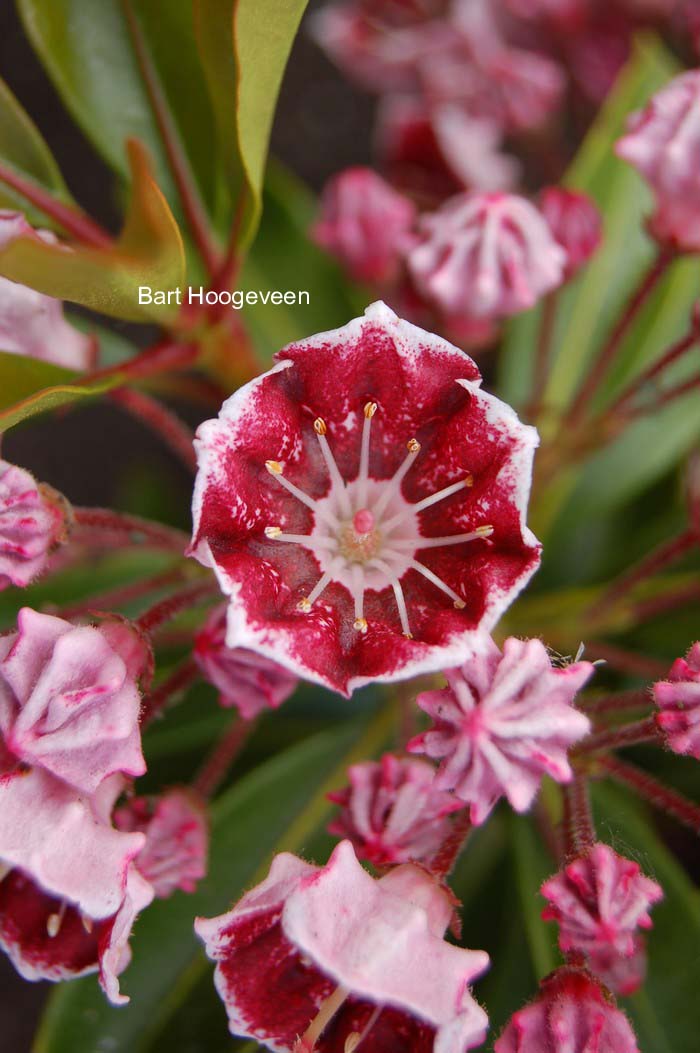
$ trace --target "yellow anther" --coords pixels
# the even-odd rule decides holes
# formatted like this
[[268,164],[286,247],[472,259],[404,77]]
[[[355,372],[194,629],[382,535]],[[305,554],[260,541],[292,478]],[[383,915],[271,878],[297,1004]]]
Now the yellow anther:
[[494,532],[494,527],[491,525],[482,525],[484,526],[477,527],[475,531],[476,534],[481,537],[487,537],[491,536]]
[[312,609],[312,605],[308,598],[304,597],[297,604],[297,609],[303,613],[307,613]]
[[347,1037],[344,1044],[344,1053],[354,1053],[360,1043],[362,1036],[360,1032],[351,1032]]
[[281,527],[277,526],[267,526],[264,531],[265,535],[268,539],[274,539],[279,538],[282,533]]
[[465,486],[470,487],[474,486],[474,478],[472,474],[469,474],[465,477],[464,482]]
[[413,633],[409,632],[405,632],[402,634],[407,640],[411,640],[415,637],[413,637]]
[[377,410],[377,403],[373,402],[367,402],[364,407],[364,414],[365,418],[370,419],[374,416]]
[[313,425],[315,431],[318,435],[322,436],[326,435],[327,431],[327,427],[325,422],[320,416],[314,420]]
[[456,599],[453,604],[455,609],[461,610],[466,607],[466,602],[460,599]]
[[273,460],[268,460],[265,462],[265,466],[269,473],[273,475],[279,475],[283,474],[283,466],[280,462]]
[[409,453],[416,454],[420,451],[421,447],[420,443],[414,438],[412,438],[407,442],[406,447]]
[[93,930],[93,920],[89,917],[85,915],[81,915],[81,919],[83,927],[86,933],[91,934]]
[[366,633],[368,629],[368,624],[365,618],[359,618],[354,621],[353,628],[362,634]]
[[48,936],[53,939],[57,936],[60,931],[62,920],[62,915],[58,913],[49,915],[46,926]]

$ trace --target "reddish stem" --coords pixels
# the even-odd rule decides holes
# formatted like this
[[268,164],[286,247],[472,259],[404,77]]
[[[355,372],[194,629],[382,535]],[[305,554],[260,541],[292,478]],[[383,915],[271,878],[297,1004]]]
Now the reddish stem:
[[224,780],[233,762],[243,749],[255,725],[255,720],[246,720],[241,717],[237,717],[206,759],[193,783],[193,787],[203,798],[211,798]]
[[143,632],[151,633],[161,625],[177,616],[183,611],[198,604],[219,591],[215,582],[207,581],[193,584],[155,604],[145,612],[137,619],[136,623]]
[[575,773],[571,782],[562,786],[562,792],[564,809],[563,822],[564,843],[566,858],[570,859],[578,856],[585,852],[595,841],[595,834],[590,799],[588,779],[580,773]]
[[680,558],[693,548],[698,542],[697,534],[692,528],[661,544],[613,582],[591,610],[591,614],[595,616],[609,609],[612,605],[631,591],[636,585],[650,578]]
[[541,409],[543,395],[545,390],[550,364],[552,344],[556,319],[558,299],[557,292],[555,291],[546,296],[543,302],[536,351],[533,384],[530,407],[530,417],[536,417]]
[[199,253],[210,276],[216,271],[218,264],[218,253],[213,241],[207,215],[192,176],[192,172],[177,129],[172,119],[158,75],[144,40],[140,25],[129,0],[122,0],[122,6],[138,64],[183,208],[184,213]]
[[69,619],[86,613],[92,610],[111,611],[122,606],[167,586],[179,583],[182,579],[185,567],[178,565],[178,567],[164,571],[160,574],[112,589],[86,598],[72,605],[60,608],[60,614],[62,618]]
[[654,680],[665,677],[668,671],[668,664],[656,659],[634,653],[618,646],[598,641],[589,643],[587,651],[598,659],[601,659],[618,672],[641,678]]
[[620,347],[637,315],[666,271],[674,255],[664,250],[659,250],[653,262],[642,278],[618,319],[608,339],[601,349],[571,406],[566,422],[566,429],[577,428],[588,409],[592,399],[615,358]]
[[213,277],[212,284],[212,289],[218,292],[232,288],[237,279],[241,261],[240,254],[238,250],[238,241],[246,200],[246,192],[244,189],[240,195],[235,210],[229,234],[225,256]]
[[176,666],[174,670],[144,699],[141,712],[141,723],[143,728],[155,718],[161,716],[166,706],[189,687],[199,675],[199,670],[194,660],[190,656]]
[[126,536],[128,540],[133,541],[142,539],[144,543],[176,552],[181,556],[189,543],[189,537],[182,531],[136,516],[107,509],[74,507],[72,511],[75,522],[79,528],[86,528],[87,537],[81,536],[82,531],[75,529],[70,539],[99,544],[111,544],[115,536]]
[[683,824],[689,826],[695,833],[700,833],[700,806],[691,801],[644,771],[613,756],[605,756],[597,759],[598,765],[615,780],[635,791],[638,795],[658,809],[675,818]]
[[651,405],[641,407],[633,412],[628,414],[628,419],[635,418],[657,412],[666,405],[686,395],[700,386],[700,378],[696,377],[691,378],[661,393]]
[[620,748],[643,743],[660,741],[660,736],[654,715],[641,720],[618,727],[603,730],[588,736],[581,744],[577,751],[579,753],[587,753]]
[[627,691],[618,692],[603,696],[588,698],[584,697],[579,700],[580,705],[588,715],[595,716],[614,715],[628,711],[650,706],[651,700],[646,690],[631,689]]
[[194,437],[190,428],[174,413],[160,402],[140,390],[132,388],[118,388],[110,392],[110,399],[122,407],[160,436],[164,441],[177,455],[188,470],[192,472],[196,471],[196,457],[193,444]]
[[472,828],[470,809],[467,807],[461,811],[456,813],[456,817],[453,822],[451,831],[429,864],[429,868],[436,877],[446,878],[454,867],[470,835]]
[[637,605],[634,610],[635,620],[640,623],[645,621],[652,620],[662,615],[700,599],[700,581],[692,581],[688,584],[670,590],[666,593]]
[[112,237],[83,212],[59,201],[43,189],[13,171],[5,165],[0,164],[0,182],[10,187],[32,204],[44,214],[52,219],[67,233],[83,244],[98,249],[110,249],[114,243]]
[[185,344],[164,340],[143,351],[129,361],[85,374],[73,383],[78,386],[91,386],[96,383],[114,380],[116,385],[143,379],[161,373],[187,368],[195,363],[199,355],[199,349],[196,344]]
[[673,345],[663,354],[659,360],[644,371],[621,393],[617,399],[607,410],[605,416],[612,417],[625,412],[627,406],[644,388],[695,345],[698,339],[698,330],[694,327],[691,332]]

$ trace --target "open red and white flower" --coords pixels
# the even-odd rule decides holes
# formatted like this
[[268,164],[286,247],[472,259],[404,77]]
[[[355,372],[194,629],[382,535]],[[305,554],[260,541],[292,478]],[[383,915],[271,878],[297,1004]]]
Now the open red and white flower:
[[225,403],[218,419],[201,425],[196,442],[199,466],[193,504],[194,532],[191,553],[215,570],[229,601],[227,645],[251,648],[345,694],[372,680],[390,681],[458,664],[470,654],[479,629],[489,629],[538,567],[540,547],[524,523],[537,432],[521,423],[509,407],[481,390],[476,364],[450,344],[402,320],[381,303],[345,327],[286,347],[276,367],[240,390]]
[[377,881],[359,865],[349,841],[338,846],[325,867],[315,867],[287,853],[276,857],[266,880],[245,895],[231,911],[215,919],[198,919],[194,925],[210,957],[217,962],[215,982],[226,1007],[232,1034],[251,1037],[280,1053],[382,1053],[400,1048],[422,1053],[462,1053],[484,1042],[488,1019],[467,986],[488,967],[488,957],[484,952],[465,950],[446,943],[443,938],[454,908],[445,890],[424,870],[407,863]]

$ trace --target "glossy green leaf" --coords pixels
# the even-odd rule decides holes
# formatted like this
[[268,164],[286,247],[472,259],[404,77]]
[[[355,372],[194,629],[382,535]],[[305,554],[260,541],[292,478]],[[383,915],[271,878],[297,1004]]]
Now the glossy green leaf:
[[[43,138],[33,122],[5,83],[0,78],[0,162],[15,172],[50,192],[61,201],[68,203],[71,199],[56,162]],[[0,208],[20,209],[25,212],[30,222],[47,224],[46,217],[38,210],[29,205],[23,197],[0,182]]]
[[138,287],[144,285],[159,289],[171,289],[184,284],[185,264],[183,243],[178,227],[165,199],[153,177],[148,156],[142,144],[135,141],[128,143],[133,182],[132,193],[124,229],[112,248],[98,249],[50,244],[34,237],[23,237],[10,242],[0,253],[0,274],[62,300],[69,300],[109,315],[130,320],[163,320],[173,308],[139,305]]
[[108,1048],[111,1053],[139,1053],[164,1048],[158,1040],[172,1015],[183,1005],[197,982],[211,970],[193,933],[192,922],[197,914],[212,915],[222,912],[247,887],[264,876],[273,853],[285,850],[303,853],[326,820],[331,806],[324,795],[332,788],[343,784],[347,765],[379,752],[387,741],[393,716],[384,711],[363,727],[352,721],[307,741],[274,758],[245,777],[215,803],[212,818],[212,842],[209,875],[192,896],[178,894],[166,901],[157,901],[140,917],[133,942],[134,960],[123,978],[123,989],[132,996],[130,1005],[120,1010],[108,1006],[93,977],[62,986],[53,994],[34,1047],[34,1053],[71,1053]]
[[71,382],[77,376],[70,371],[54,365],[31,358],[0,351],[0,433],[22,421],[38,414],[50,411],[78,400],[94,397],[117,385],[121,381],[118,377],[79,386]]
[[216,117],[220,143],[233,189],[233,200],[244,204],[239,226],[239,240],[246,247],[255,234],[262,208],[262,187],[273,116],[285,67],[307,0],[287,0],[282,4],[274,0],[194,0],[198,43]]
[[700,1022],[700,1004],[697,998],[697,966],[700,941],[700,894],[680,864],[655,832],[648,811],[624,790],[606,783],[595,788],[594,800],[601,820],[601,836],[619,852],[637,860],[644,871],[659,882],[664,890],[665,898],[652,912],[654,926],[647,938],[649,957],[647,978],[642,990],[622,1003],[632,1018],[642,1053],[695,1053]]
[[[80,0],[16,0],[27,34],[68,110],[109,165],[126,180],[131,178],[124,144],[130,138],[138,138],[147,145],[154,159],[156,178],[172,205],[177,197],[161,134],[143,78],[123,0],[100,0],[91,4]],[[206,200],[212,208],[219,188],[218,160],[215,147],[213,115],[193,40],[192,4],[187,0],[130,0],[147,54],[166,100],[168,113]]]

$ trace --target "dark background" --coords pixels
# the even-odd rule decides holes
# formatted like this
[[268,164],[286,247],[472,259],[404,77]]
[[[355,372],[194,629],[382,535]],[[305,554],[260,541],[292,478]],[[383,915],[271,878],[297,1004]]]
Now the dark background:
[[[114,407],[102,404],[13,431],[3,445],[3,456],[18,462],[66,494],[74,503],[95,505],[120,504],[110,467],[117,457],[124,465],[135,459],[159,466],[171,497],[174,516],[187,528],[191,480],[152,437]],[[350,86],[320,52],[303,24],[296,40],[282,90],[272,138],[272,152],[317,191],[329,175],[350,164],[366,163],[370,156],[373,101]],[[31,49],[11,0],[1,0],[0,5],[0,73],[39,128],[57,160],[71,192],[84,209],[112,231],[118,227],[118,213],[113,176],[72,121]],[[21,980],[4,954],[0,953],[0,1049],[5,1053],[28,1053],[43,1003],[52,986],[45,983],[31,984]]]

